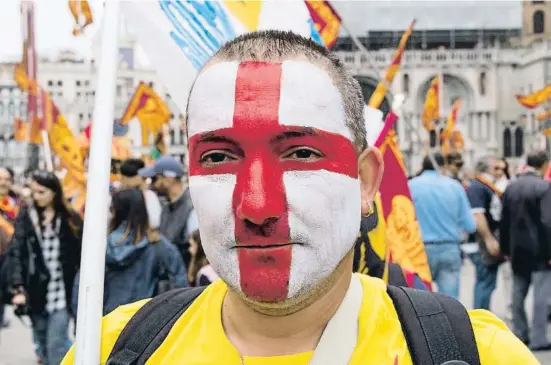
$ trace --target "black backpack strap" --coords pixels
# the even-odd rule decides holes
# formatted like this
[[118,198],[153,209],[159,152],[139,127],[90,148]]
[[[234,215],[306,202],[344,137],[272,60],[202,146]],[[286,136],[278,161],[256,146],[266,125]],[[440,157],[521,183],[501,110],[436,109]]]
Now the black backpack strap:
[[392,286],[388,286],[387,291],[393,302],[401,323],[410,354],[414,365],[440,365],[453,360],[463,361],[470,365],[481,365],[473,330],[467,311],[460,302],[448,296],[442,294],[410,288]]
[[132,365],[145,364],[149,358],[162,343],[176,322],[180,317],[203,291],[205,287],[187,288],[173,290],[153,298],[135,313],[120,334],[112,350],[106,365]]

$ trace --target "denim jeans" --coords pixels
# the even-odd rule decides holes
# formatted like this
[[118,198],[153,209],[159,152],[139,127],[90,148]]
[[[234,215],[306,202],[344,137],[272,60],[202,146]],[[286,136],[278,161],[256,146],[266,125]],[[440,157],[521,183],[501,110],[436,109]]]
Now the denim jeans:
[[461,266],[461,255],[459,245],[459,243],[437,243],[433,244],[426,244],[425,248],[433,281],[437,284],[439,292],[454,298],[458,299],[459,295],[460,274]]
[[[529,342],[532,347],[541,347],[546,346],[550,343],[547,337],[547,319],[549,311],[549,300],[551,295],[549,289],[551,286],[551,271],[537,271],[529,275],[513,275],[513,295],[512,299],[513,311],[513,331],[519,338],[525,342]],[[529,328],[525,309],[525,301],[530,285],[533,285],[533,312],[531,328]]]
[[498,269],[498,265],[488,266],[483,263],[481,254],[478,252],[470,254],[469,257],[475,267],[476,273],[476,280],[474,288],[474,301],[473,305],[474,309],[483,309],[490,310],[490,303],[492,294],[496,287]]
[[59,310],[52,313],[45,312],[41,314],[31,316],[34,335],[38,343],[39,351],[43,353],[44,365],[56,365],[60,364],[63,358],[70,347],[69,332],[69,326],[70,316],[66,310]]

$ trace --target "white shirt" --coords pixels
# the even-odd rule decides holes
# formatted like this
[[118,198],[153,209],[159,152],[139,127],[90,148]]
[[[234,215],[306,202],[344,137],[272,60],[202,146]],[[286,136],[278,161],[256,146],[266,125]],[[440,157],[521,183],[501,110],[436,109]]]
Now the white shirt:
[[161,219],[161,215],[162,207],[159,199],[157,195],[151,190],[148,189],[144,191],[144,197],[147,210],[148,216],[149,221],[152,228],[159,228]]

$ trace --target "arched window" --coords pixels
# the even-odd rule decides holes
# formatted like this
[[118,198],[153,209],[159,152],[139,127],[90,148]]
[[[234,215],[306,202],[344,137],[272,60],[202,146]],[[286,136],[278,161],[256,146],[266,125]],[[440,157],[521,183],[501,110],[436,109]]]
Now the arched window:
[[542,10],[538,10],[534,12],[533,17],[533,33],[538,34],[544,33],[545,29],[545,24],[544,26],[545,20],[545,14]]
[[403,92],[407,95],[409,95],[410,85],[409,75],[406,72],[403,76]]
[[524,134],[522,129],[521,127],[517,127],[515,131],[514,141],[515,147],[515,156],[520,158],[523,154],[524,150],[523,142],[524,138]]
[[512,157],[512,139],[511,130],[507,127],[506,127],[503,132],[503,153],[505,157]]
[[486,72],[481,72],[479,78],[479,92],[481,96],[484,96],[486,91]]

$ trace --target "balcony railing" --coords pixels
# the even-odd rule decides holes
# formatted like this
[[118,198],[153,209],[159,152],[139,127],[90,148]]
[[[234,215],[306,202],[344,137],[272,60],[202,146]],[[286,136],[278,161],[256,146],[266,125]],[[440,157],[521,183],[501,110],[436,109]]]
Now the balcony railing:
[[[488,64],[497,63],[499,52],[504,52],[504,50],[494,49],[480,49],[478,50],[447,50],[407,51],[404,55],[402,63],[405,67],[411,67],[426,66],[432,64],[447,64],[451,65],[468,64]],[[383,50],[364,53],[359,51],[353,52],[335,52],[345,65],[349,67],[364,68],[383,68],[388,66],[391,62],[394,50]]]

